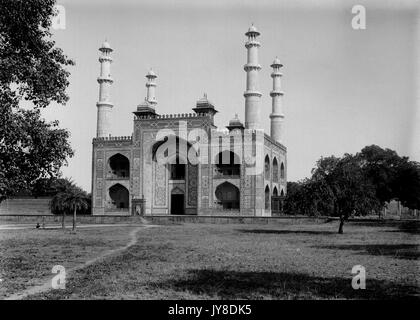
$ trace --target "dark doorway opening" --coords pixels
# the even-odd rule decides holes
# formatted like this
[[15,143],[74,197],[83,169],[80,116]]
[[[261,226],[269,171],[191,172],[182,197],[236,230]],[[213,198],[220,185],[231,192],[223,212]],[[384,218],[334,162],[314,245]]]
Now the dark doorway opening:
[[185,213],[184,210],[184,194],[172,194],[171,197],[171,214],[177,215],[181,215]]

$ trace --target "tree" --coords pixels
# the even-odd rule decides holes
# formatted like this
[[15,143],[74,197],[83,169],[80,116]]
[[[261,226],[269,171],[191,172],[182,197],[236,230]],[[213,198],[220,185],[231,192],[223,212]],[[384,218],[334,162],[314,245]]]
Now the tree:
[[401,157],[393,150],[389,149],[383,149],[376,145],[371,145],[363,148],[360,152],[356,154],[361,166],[365,172],[366,176],[371,180],[375,187],[376,196],[383,206],[384,204],[395,198],[397,185],[396,182],[400,165],[407,160],[407,158]]
[[373,211],[377,211],[381,207],[380,203],[376,197],[374,184],[364,175],[363,169],[359,165],[356,157],[346,154],[338,163],[331,175],[332,186],[335,202],[335,209],[334,214],[340,218],[340,223],[338,233],[342,234],[344,223],[351,214],[364,215],[370,214]]
[[77,211],[85,210],[88,208],[89,198],[88,194],[83,190],[79,187],[74,184],[71,180],[67,179],[59,179],[63,181],[62,182],[57,193],[53,197],[50,204],[52,209],[54,213],[62,213],[62,228],[65,229],[65,220],[66,212],[73,212],[73,231],[77,230],[76,229],[76,217]]
[[0,201],[24,188],[37,179],[44,177],[57,176],[60,168],[73,153],[68,141],[69,133],[65,130],[59,128],[57,121],[49,123],[42,119],[40,111],[51,103],[65,104],[68,100],[65,90],[68,85],[69,72],[65,70],[66,66],[74,65],[74,62],[66,57],[60,48],[55,47],[55,42],[51,40],[50,26],[54,11],[55,0],[0,0],[0,6],[2,10],[0,17],[0,156]]
[[285,200],[285,210],[288,214],[323,215],[335,216],[340,218],[339,233],[343,233],[344,222],[352,215],[367,215],[381,210],[385,203],[393,199],[398,199],[405,206],[412,209],[420,209],[420,163],[411,161],[406,157],[400,157],[395,151],[388,149],[383,149],[375,145],[364,147],[357,155],[346,154],[340,158],[333,156],[320,158],[311,172],[312,177],[296,183],[288,182],[288,193]]
[[401,201],[402,205],[411,209],[420,209],[420,163],[412,161],[408,161],[408,159],[404,159],[400,164],[398,168],[398,172],[394,182],[395,198]]
[[77,210],[87,209],[88,208],[87,195],[84,191],[79,188],[74,188],[71,193],[68,194],[67,197],[66,201],[68,202],[68,206],[73,209],[73,231],[77,230],[76,229],[76,214]]
[[380,203],[376,197],[375,188],[370,179],[366,176],[364,171],[361,167],[357,157],[346,153],[342,158],[330,157],[320,159],[312,172],[312,179],[321,183],[325,194],[329,195],[329,201],[333,208],[332,215],[340,218],[340,221],[338,233],[342,234],[344,223],[352,214],[363,215],[370,214],[372,210],[376,210],[380,207]]

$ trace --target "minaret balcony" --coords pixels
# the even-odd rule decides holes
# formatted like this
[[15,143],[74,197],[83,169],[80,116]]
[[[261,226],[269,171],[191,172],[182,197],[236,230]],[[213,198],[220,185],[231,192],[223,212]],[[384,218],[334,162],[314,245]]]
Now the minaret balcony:
[[270,92],[270,96],[272,97],[277,96],[283,96],[284,94],[284,92],[282,91],[273,90]]
[[262,95],[261,93],[257,91],[248,90],[244,92],[244,97],[254,96],[261,97]]
[[99,84],[106,82],[110,83],[111,85],[113,82],[113,81],[112,77],[98,77],[97,80]]
[[259,47],[262,45],[257,41],[253,40],[249,40],[251,41],[247,41],[245,44],[245,47],[248,49],[252,47]]
[[103,55],[99,57],[99,62],[112,62],[113,60],[111,56],[105,56]]
[[256,70],[260,70],[261,68],[262,67],[258,64],[257,64],[248,63],[244,65],[244,69],[245,71]]
[[283,118],[285,117],[284,114],[283,114],[272,113],[269,115],[270,119],[275,118]]

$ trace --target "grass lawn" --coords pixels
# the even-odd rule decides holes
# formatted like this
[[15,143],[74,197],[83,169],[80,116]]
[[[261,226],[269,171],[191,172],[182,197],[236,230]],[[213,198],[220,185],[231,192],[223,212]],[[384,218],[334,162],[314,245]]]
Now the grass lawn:
[[42,285],[49,278],[53,277],[52,270],[54,265],[61,265],[68,269],[84,264],[88,260],[93,259],[113,249],[124,246],[129,240],[129,233],[132,228],[123,227],[115,228],[103,228],[79,229],[75,235],[68,230],[64,231],[60,229],[45,229],[0,230],[0,283],[0,300],[32,286]]
[[[347,223],[344,228],[345,235],[337,235],[338,222],[321,223],[295,222],[286,219],[282,224],[268,225],[227,224],[220,225],[200,224],[169,225],[140,229],[137,233],[137,242],[127,249],[71,273],[65,290],[52,290],[28,296],[37,299],[270,299],[403,299],[420,297],[419,225],[411,223],[390,225],[381,225],[369,223]],[[108,228],[82,229],[75,235],[65,234],[61,231],[27,230],[0,232],[0,278],[4,279],[0,286],[0,298],[38,282],[41,276],[51,275],[52,264],[61,264],[68,269],[110,249],[125,245],[128,241],[129,228]],[[353,290],[351,284],[352,276],[351,271],[354,264],[366,267],[366,290]]]

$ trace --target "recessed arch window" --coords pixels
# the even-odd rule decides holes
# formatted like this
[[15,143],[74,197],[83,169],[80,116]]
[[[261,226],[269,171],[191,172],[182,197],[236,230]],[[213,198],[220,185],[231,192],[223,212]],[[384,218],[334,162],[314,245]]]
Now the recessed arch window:
[[274,187],[273,192],[273,196],[278,196],[278,192],[277,187]]
[[279,178],[279,174],[278,170],[279,170],[277,159],[278,158],[274,157],[273,162],[273,180],[274,182],[278,182]]
[[280,168],[280,178],[283,179],[285,178],[285,167],[283,162],[282,161]]
[[225,209],[239,209],[240,193],[239,189],[234,185],[228,182],[225,182],[217,186],[215,193],[217,199],[219,204],[220,205]]
[[112,178],[128,178],[130,173],[130,166],[128,158],[123,155],[119,153],[116,154],[109,158],[108,162],[109,166],[109,172]]
[[265,158],[264,169],[264,175],[266,180],[270,180],[270,160],[267,154]]
[[109,195],[112,203],[111,208],[122,209],[128,209],[129,207],[129,192],[126,187],[120,184],[115,184],[109,188]]
[[266,186],[265,191],[265,209],[268,210],[270,209],[270,190],[268,186]]

